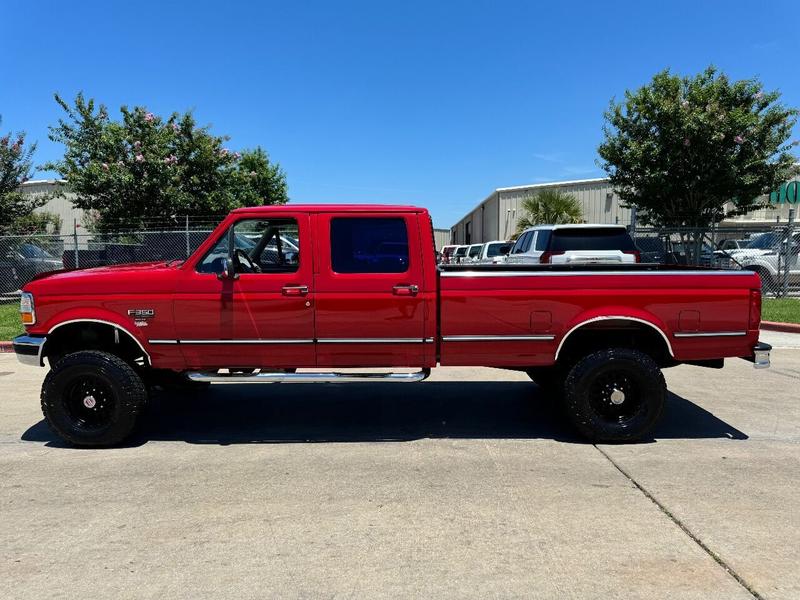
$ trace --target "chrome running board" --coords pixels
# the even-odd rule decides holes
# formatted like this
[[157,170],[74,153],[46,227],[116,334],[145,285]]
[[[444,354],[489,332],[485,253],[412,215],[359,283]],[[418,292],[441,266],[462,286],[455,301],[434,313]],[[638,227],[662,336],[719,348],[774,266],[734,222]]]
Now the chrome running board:
[[420,371],[408,373],[347,373],[333,372],[299,373],[268,372],[260,373],[221,373],[191,372],[187,373],[189,380],[197,382],[222,383],[362,383],[375,382],[408,383],[418,382],[428,378],[431,369],[424,369]]

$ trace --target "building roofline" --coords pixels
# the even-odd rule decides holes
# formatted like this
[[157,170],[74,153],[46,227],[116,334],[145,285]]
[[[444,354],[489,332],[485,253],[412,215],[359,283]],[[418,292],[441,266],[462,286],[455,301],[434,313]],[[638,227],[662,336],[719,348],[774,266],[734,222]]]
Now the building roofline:
[[66,184],[68,180],[62,179],[38,179],[34,180],[30,180],[26,181],[21,184],[22,187],[33,185],[42,184]]
[[592,178],[588,179],[572,180],[547,182],[498,188],[494,192],[514,191],[524,189],[548,187],[568,185],[588,184],[591,183],[608,182],[609,178]]
[[450,229],[450,231],[465,219],[481,206],[488,201],[496,194],[503,192],[523,190],[524,189],[541,188],[594,183],[609,182],[609,178],[589,178],[591,179],[570,180],[546,182],[531,184],[496,188],[493,191],[470,210],[465,213]]

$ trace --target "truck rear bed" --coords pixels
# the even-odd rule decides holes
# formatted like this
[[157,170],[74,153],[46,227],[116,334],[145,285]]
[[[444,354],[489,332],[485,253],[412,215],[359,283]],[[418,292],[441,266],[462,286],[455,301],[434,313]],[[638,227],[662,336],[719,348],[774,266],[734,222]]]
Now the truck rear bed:
[[[579,331],[640,330],[659,337],[670,360],[693,361],[735,356],[750,357],[758,338],[758,315],[760,311],[760,280],[752,272],[644,264],[625,265],[510,265],[442,266],[439,270],[441,364],[509,366],[549,365],[557,360],[568,338]],[[759,308],[754,317],[752,303],[758,301]]]

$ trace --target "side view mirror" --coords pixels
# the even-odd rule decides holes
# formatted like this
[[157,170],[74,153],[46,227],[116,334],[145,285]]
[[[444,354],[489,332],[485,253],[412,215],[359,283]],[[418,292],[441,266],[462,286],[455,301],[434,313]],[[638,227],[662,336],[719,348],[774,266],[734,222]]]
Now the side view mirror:
[[222,266],[221,272],[217,273],[217,278],[220,280],[233,280],[238,279],[238,274],[235,273],[233,262],[229,257],[225,257],[222,261],[221,268]]

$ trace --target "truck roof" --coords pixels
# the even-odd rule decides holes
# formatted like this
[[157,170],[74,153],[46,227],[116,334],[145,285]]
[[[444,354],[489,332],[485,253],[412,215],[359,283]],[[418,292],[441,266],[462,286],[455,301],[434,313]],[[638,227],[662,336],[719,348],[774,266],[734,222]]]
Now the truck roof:
[[272,205],[240,208],[232,210],[232,213],[239,214],[245,213],[250,214],[261,214],[289,210],[303,212],[317,213],[330,212],[426,212],[426,209],[410,205],[355,204],[297,204],[292,203],[285,205]]

